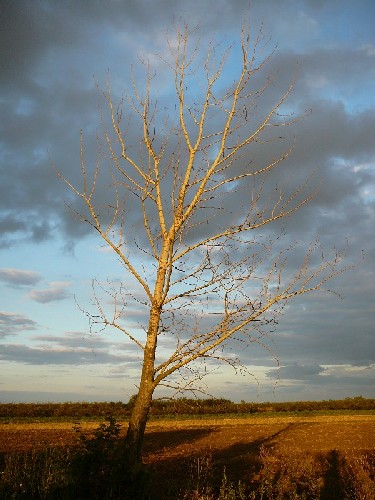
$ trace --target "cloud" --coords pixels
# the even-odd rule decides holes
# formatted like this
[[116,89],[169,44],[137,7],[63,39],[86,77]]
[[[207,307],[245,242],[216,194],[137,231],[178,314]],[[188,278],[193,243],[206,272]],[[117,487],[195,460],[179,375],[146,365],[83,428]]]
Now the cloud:
[[40,290],[31,290],[29,293],[29,297],[36,302],[44,304],[56,301],[60,301],[65,299],[69,297],[69,293],[67,292],[66,287],[70,286],[70,282],[51,282],[49,288]]
[[117,338],[114,338],[108,335],[102,334],[91,334],[89,335],[83,332],[75,332],[69,331],[64,333],[64,335],[36,335],[32,337],[33,342],[41,343],[44,345],[57,345],[65,348],[78,349],[83,347],[91,349],[93,351],[106,349],[107,350],[114,347],[116,350],[131,351],[139,351],[139,347],[134,344],[130,341],[125,340],[123,343],[119,343]]
[[96,350],[94,351],[90,348],[72,348],[61,346],[54,347],[46,345],[39,347],[32,347],[27,345],[9,344],[2,344],[0,352],[0,360],[5,361],[11,361],[33,365],[69,365],[92,364],[114,364],[132,362],[133,358],[132,356],[112,354],[103,350]]
[[[2,114],[10,117],[3,131],[4,143],[4,163],[15,167],[4,175],[0,198],[7,212],[3,214],[3,246],[9,246],[18,242],[17,235],[36,242],[49,240],[64,231],[69,239],[78,240],[89,231],[89,227],[73,220],[70,213],[63,211],[63,200],[71,201],[74,209],[80,209],[78,200],[72,200],[66,186],[57,180],[50,166],[46,151],[50,147],[53,160],[69,178],[78,182],[79,130],[84,125],[86,149],[89,159],[94,158],[88,151],[96,151],[95,141],[96,127],[101,126],[97,110],[98,98],[91,74],[101,78],[107,73],[107,63],[111,65],[111,77],[115,82],[116,94],[120,95],[128,84],[115,55],[128,48],[121,58],[122,68],[138,57],[140,43],[150,50],[157,38],[160,51],[164,43],[164,32],[171,23],[174,11],[184,12],[183,2],[177,1],[166,18],[162,13],[163,9],[152,7],[154,21],[145,30],[144,3],[126,8],[126,14],[117,6],[96,6],[88,13],[78,5],[69,12],[57,5],[53,8],[7,5],[3,15],[11,23],[5,32],[3,48],[12,41],[12,53],[20,71],[17,78],[12,77],[12,86],[2,104]],[[293,226],[296,230],[305,232],[307,218],[316,220],[316,206],[325,203],[334,206],[353,193],[349,178],[343,175],[332,177],[329,162],[333,155],[353,156],[369,152],[372,126],[371,120],[366,124],[365,117],[352,117],[344,107],[336,105],[344,99],[336,99],[333,93],[352,96],[359,82],[366,82],[370,58],[366,51],[356,49],[346,50],[335,48],[312,50],[298,44],[299,51],[284,48],[272,61],[272,69],[285,68],[279,74],[280,81],[275,88],[275,97],[280,87],[290,83],[291,69],[299,59],[301,77],[291,97],[290,105],[314,107],[313,118],[298,126],[297,152],[290,160],[304,176],[312,165],[324,165],[325,175],[321,194],[311,210],[304,211]],[[243,19],[239,12],[246,11],[246,2],[237,2],[235,6],[227,2],[220,2],[220,12],[225,12],[224,18],[210,11],[210,16],[199,19],[199,25],[211,35],[213,27],[228,29],[228,18],[233,31]],[[276,29],[275,38],[282,29],[290,35],[290,9],[283,9],[278,12],[278,23],[269,15],[270,31]],[[320,27],[306,9],[299,11],[298,40],[310,33],[309,26]],[[92,34],[100,22],[101,30],[108,31],[107,44],[100,44],[100,58],[92,47]],[[322,97],[329,95],[329,99],[319,100],[316,86],[309,90],[311,82],[328,82],[320,89]],[[23,35],[27,23],[30,39],[26,45]],[[348,79],[347,70],[349,62],[356,67]],[[362,207],[344,207],[346,212],[354,208],[353,214]],[[24,140],[20,146],[18,138],[21,129]],[[133,46],[129,47],[129,33],[132,33]],[[230,212],[221,210],[221,220]],[[324,228],[330,226],[332,221],[324,220]],[[330,187],[333,179],[336,187],[333,193]],[[170,99],[169,94],[164,97],[166,105]],[[61,25],[69,36],[63,35]],[[240,196],[234,200],[238,204]],[[135,135],[133,128],[129,133]]]
[[121,393],[112,395],[108,391],[106,394],[94,393],[89,393],[82,390],[82,392],[78,392],[36,391],[0,391],[0,403],[10,403],[8,402],[16,403],[20,402],[25,403],[45,402],[45,403],[66,401],[73,402],[96,402],[103,401],[105,402],[109,400],[114,401],[121,400],[123,395]]
[[267,377],[271,378],[275,378],[275,374],[280,381],[287,380],[309,380],[314,379],[324,373],[325,369],[321,366],[316,364],[307,365],[303,365],[296,363],[290,365],[282,366],[277,369],[273,369],[267,372]]
[[31,319],[23,315],[15,313],[9,312],[0,312],[0,339],[10,335],[13,335],[26,330],[35,330],[37,327],[37,323]]
[[0,280],[8,284],[19,286],[20,285],[33,285],[40,281],[42,278],[40,274],[36,272],[27,270],[16,269],[12,268],[2,268],[0,271]]
[[[335,399],[341,399],[361,395],[369,398],[373,397],[373,384],[375,373],[375,364],[355,366],[349,364],[343,365],[323,365],[308,363],[304,364],[295,362],[294,363],[286,364],[277,369],[272,369],[266,372],[267,379],[276,382],[274,389],[274,394],[277,398],[285,401]],[[267,386],[265,386],[263,397],[267,397]],[[270,394],[269,399],[273,398]]]
[[[375,6],[374,2],[363,2],[359,7],[349,0],[314,1],[304,0],[254,2],[249,12],[247,0],[217,0],[213,10],[209,2],[180,0],[160,2],[139,1],[93,2],[88,10],[82,2],[70,2],[70,7],[56,1],[30,2],[2,2],[0,20],[0,113],[3,119],[0,124],[0,249],[16,262],[16,252],[27,245],[31,256],[51,243],[64,244],[66,251],[86,242],[93,229],[73,214],[84,211],[82,204],[56,176],[51,162],[76,186],[81,186],[79,130],[84,129],[85,158],[89,177],[96,163],[97,149],[96,136],[102,137],[101,113],[106,124],[108,111],[97,90],[109,75],[115,104],[132,91],[129,69],[132,63],[141,94],[145,83],[141,57],[148,58],[152,65],[151,93],[156,97],[164,119],[166,112],[174,120],[173,80],[161,63],[166,54],[165,33],[174,34],[174,20],[184,15],[192,27],[200,26],[200,33],[193,31],[191,41],[203,50],[206,40],[217,40],[222,47],[239,40],[243,15],[249,13],[254,35],[264,18],[265,44],[271,34],[270,47],[279,46],[264,73],[255,72],[251,80],[258,89],[269,76],[271,84],[262,92],[250,118],[256,122],[261,113],[276,101],[298,73],[293,91],[285,104],[286,112],[301,114],[310,107],[313,112],[291,127],[279,127],[285,140],[252,145],[233,167],[239,173],[252,166],[261,165],[295,143],[294,152],[262,188],[266,204],[277,186],[284,186],[287,194],[315,170],[317,176],[310,187],[321,185],[317,197],[291,218],[263,231],[264,240],[282,228],[287,237],[276,244],[275,251],[295,241],[300,243],[285,267],[286,273],[294,273],[309,242],[319,237],[325,252],[334,246],[343,247],[348,240],[347,264],[357,263],[364,249],[365,259],[355,271],[335,280],[330,287],[344,297],[344,302],[333,296],[309,296],[298,299],[288,308],[269,344],[284,364],[281,372],[289,384],[298,376],[302,388],[309,381],[333,380],[324,367],[338,362],[354,366],[362,366],[374,359],[375,339],[373,334],[375,187],[375,143],[372,136],[375,125],[375,97],[372,89],[375,47],[372,22]],[[48,275],[48,285],[37,285],[43,277],[33,271],[9,268],[0,269],[0,282],[13,288],[32,287],[28,297],[39,304],[57,303],[61,309],[71,290],[79,288],[80,273],[66,271],[55,252],[48,252],[48,258],[59,263],[60,280],[74,273],[72,288]],[[240,217],[253,191],[249,184],[225,198],[223,208],[203,215],[189,237],[206,234],[209,226],[215,230]],[[147,237],[141,237],[142,212],[129,195],[127,199],[125,231],[128,253],[146,276],[152,265],[147,259]],[[147,327],[147,309],[125,295],[126,308],[120,318],[124,325],[138,332]],[[23,314],[1,313],[1,336],[37,327],[22,309]],[[234,348],[242,357],[245,364],[273,365],[268,352],[250,349]],[[104,207],[112,198],[103,160],[103,176],[98,179],[97,201],[102,218],[107,216]],[[67,335],[66,344],[59,338],[34,340],[61,350],[80,349],[81,338]],[[131,149],[137,155],[139,140],[138,123],[123,114]],[[186,316],[186,327],[206,324],[199,307],[191,307],[191,318]],[[186,91],[195,102],[202,81],[199,74]],[[231,84],[238,65],[230,60],[222,82]],[[161,340],[162,353],[170,349],[173,339],[168,328]],[[92,346],[101,351],[118,348],[95,339]],[[217,127],[219,112],[208,119],[209,132]],[[111,269],[108,273],[126,283],[121,268],[119,273]],[[155,143],[163,139],[158,122]],[[103,269],[94,268],[93,273],[106,273],[105,255]],[[91,261],[82,257],[82,270]],[[104,294],[104,307],[111,307]],[[231,55],[239,48],[235,42]],[[211,307],[215,299],[207,297]],[[166,154],[177,144],[172,143]]]
[[[119,344],[108,336],[88,335],[81,332],[67,332],[63,335],[35,335],[30,337],[27,345],[3,343],[0,350],[0,360],[4,361],[22,363],[30,365],[63,365],[102,364],[134,366],[140,367],[139,348],[130,342],[126,342]],[[0,313],[0,325],[7,323],[14,331],[31,330],[36,330],[37,324],[20,316]],[[124,374],[124,369],[120,368],[117,372]]]

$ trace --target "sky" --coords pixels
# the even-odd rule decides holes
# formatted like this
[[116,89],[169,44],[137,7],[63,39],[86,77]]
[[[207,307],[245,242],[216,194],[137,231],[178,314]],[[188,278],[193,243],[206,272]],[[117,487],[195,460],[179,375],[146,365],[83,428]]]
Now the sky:
[[[44,0],[0,0],[0,402],[69,401],[126,401],[135,393],[141,364],[140,353],[118,331],[91,331],[87,312],[95,313],[92,282],[124,283],[130,291],[134,283],[88,225],[79,220],[68,206],[79,207],[72,193],[56,174],[56,168],[77,185],[80,181],[80,131],[83,130],[88,165],[94,165],[97,152],[96,140],[109,113],[99,93],[109,79],[114,101],[132,93],[132,71],[141,91],[144,87],[145,61],[156,74],[151,86],[162,110],[174,102],[172,77],[162,63],[166,50],[166,37],[174,33],[179,18],[195,29],[191,37],[203,58],[210,40],[225,46],[233,44],[232,55],[223,72],[223,83],[232,81],[238,69],[238,47],[244,15],[248,18],[254,36],[261,27],[275,52],[263,76],[272,73],[271,99],[295,80],[293,91],[284,106],[286,112],[304,116],[287,134],[286,143],[292,137],[296,147],[285,168],[293,180],[308,178],[313,171],[320,187],[316,197],[285,223],[286,241],[298,243],[296,258],[318,237],[325,253],[336,247],[346,252],[345,265],[354,267],[331,281],[327,287],[330,291],[304,296],[288,304],[268,340],[279,365],[269,351],[248,346],[240,355],[247,372],[236,375],[229,366],[214,365],[205,379],[208,394],[237,401],[283,401],[337,399],[356,396],[375,397],[375,233],[375,3],[371,0],[237,0],[154,0],[52,1]],[[148,318],[132,305],[125,307],[124,320],[128,327],[138,331]],[[199,93],[199,81],[193,91]]]

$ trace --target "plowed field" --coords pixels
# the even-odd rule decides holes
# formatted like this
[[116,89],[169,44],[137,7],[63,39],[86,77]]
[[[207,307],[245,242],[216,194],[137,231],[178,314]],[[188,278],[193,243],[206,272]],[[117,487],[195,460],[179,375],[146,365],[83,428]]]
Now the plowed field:
[[[333,450],[357,454],[364,452],[374,453],[375,447],[375,415],[338,415],[333,416],[281,417],[253,417],[241,419],[223,419],[156,421],[150,422],[147,427],[144,452],[144,461],[156,474],[159,485],[172,476],[179,478],[189,475],[203,457],[208,457],[218,474],[222,474],[224,466],[231,480],[251,480],[257,470],[259,453],[262,447],[271,448],[285,455],[296,455],[307,452],[322,457],[329,457]],[[65,446],[73,443],[76,438],[71,423],[34,423],[16,424],[0,424],[0,451],[20,450],[47,444]],[[85,423],[82,427],[86,430],[97,427],[97,423]],[[122,424],[124,433],[127,424]]]

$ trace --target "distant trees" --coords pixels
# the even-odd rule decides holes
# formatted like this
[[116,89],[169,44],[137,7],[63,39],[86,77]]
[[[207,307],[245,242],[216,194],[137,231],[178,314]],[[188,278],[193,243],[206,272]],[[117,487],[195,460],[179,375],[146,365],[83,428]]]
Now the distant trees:
[[[235,338],[243,348],[257,344],[266,347],[263,327],[269,328],[278,313],[291,298],[322,289],[327,281],[341,272],[341,257],[337,252],[330,258],[317,259],[316,244],[309,245],[297,271],[288,269],[288,245],[282,249],[280,236],[273,238],[266,228],[291,216],[314,197],[306,190],[307,182],[294,188],[272,177],[293,151],[290,145],[277,154],[275,148],[281,137],[280,131],[295,122],[295,117],[283,115],[282,108],[292,89],[292,84],[269,105],[260,100],[273,84],[272,76],[267,76],[260,85],[258,76],[266,66],[272,54],[258,60],[258,49],[262,42],[262,33],[253,39],[248,26],[244,22],[238,60],[231,66],[229,78],[224,70],[230,51],[211,44],[201,64],[199,47],[190,45],[191,32],[184,24],[173,39],[168,39],[169,56],[161,60],[171,72],[174,94],[168,110],[158,108],[158,100],[153,97],[153,76],[149,65],[145,84],[141,86],[133,79],[133,97],[116,104],[113,100],[109,84],[104,94],[108,106],[111,132],[104,125],[104,140],[99,140],[98,162],[92,170],[86,164],[83,141],[81,137],[81,166],[83,185],[79,187],[63,179],[84,204],[80,217],[91,226],[119,258],[120,287],[107,289],[114,309],[109,315],[94,290],[98,313],[91,317],[91,324],[118,329],[142,354],[142,369],[127,432],[127,450],[130,462],[135,470],[140,461],[144,433],[155,388],[163,385],[181,392],[196,388],[210,360],[241,368],[240,360],[225,350],[227,343]],[[131,297],[148,318],[139,329],[126,320],[127,304]],[[124,271],[138,284],[136,291],[127,289],[122,276]],[[110,203],[104,202],[103,190],[110,183],[113,191]],[[109,162],[107,178],[103,173],[103,162]],[[203,371],[195,364],[203,361]],[[263,146],[267,154],[258,153]],[[167,348],[161,343],[168,338]]]
[[[242,401],[237,403],[221,398],[196,399],[184,398],[179,398],[167,400],[153,400],[149,414],[156,418],[175,416],[220,415],[236,415],[261,414],[269,412],[283,413],[288,412],[294,413],[314,411],[375,411],[375,400],[361,397],[347,398],[340,400],[274,402],[259,403]],[[116,419],[128,419],[133,408],[136,395],[127,403],[115,402],[87,403],[88,402],[67,403],[0,403],[0,418],[4,419],[33,418],[49,418],[59,420],[66,418],[73,418],[81,420],[96,418],[102,419],[112,417]]]

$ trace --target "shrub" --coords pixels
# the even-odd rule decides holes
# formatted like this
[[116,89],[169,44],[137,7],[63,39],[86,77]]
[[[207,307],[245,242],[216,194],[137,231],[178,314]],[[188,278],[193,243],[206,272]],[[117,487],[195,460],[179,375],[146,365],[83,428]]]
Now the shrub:
[[223,472],[220,487],[216,488],[214,476],[214,469],[211,455],[201,457],[195,458],[192,462],[190,470],[190,484],[184,488],[186,490],[177,497],[175,496],[172,498],[180,498],[183,500],[244,500],[249,498],[245,493],[245,486],[239,481],[237,485],[227,479],[225,467]]
[[288,450],[278,451],[261,447],[259,456],[261,465],[260,471],[256,480],[252,498],[269,499],[301,499],[310,500],[319,499],[323,484],[323,470],[318,462],[311,454],[305,453],[297,453],[293,450]]
[[375,474],[375,457],[368,454],[362,454],[358,456],[352,456],[346,455],[344,458],[344,469],[342,472],[345,491],[345,499],[350,500],[373,500],[375,497],[375,484],[374,480]]
[[42,449],[34,448],[25,452],[14,451],[4,455],[1,475],[0,488],[0,498],[4,499],[16,499],[20,498],[31,499],[36,499],[53,498],[56,493],[68,490],[71,486],[71,478],[69,472],[69,465],[72,457],[70,449],[46,447]]
[[140,483],[130,482],[127,466],[125,447],[119,438],[120,426],[113,417],[108,417],[108,423],[101,423],[98,428],[90,433],[84,433],[79,425],[74,426],[77,433],[77,445],[70,447],[46,447],[42,449],[34,448],[28,451],[7,453],[4,457],[0,482],[0,498],[5,500],[22,498],[31,499],[96,499],[142,498],[146,485],[144,474],[139,476]]
[[107,418],[108,423],[102,423],[95,431],[88,433],[84,433],[80,425],[74,426],[78,437],[78,445],[75,449],[75,453],[71,462],[71,474],[74,484],[79,485],[80,494],[85,498],[119,498],[122,492],[129,488],[127,465],[124,447],[119,440],[119,436],[121,429],[121,425],[117,423],[113,416]]

